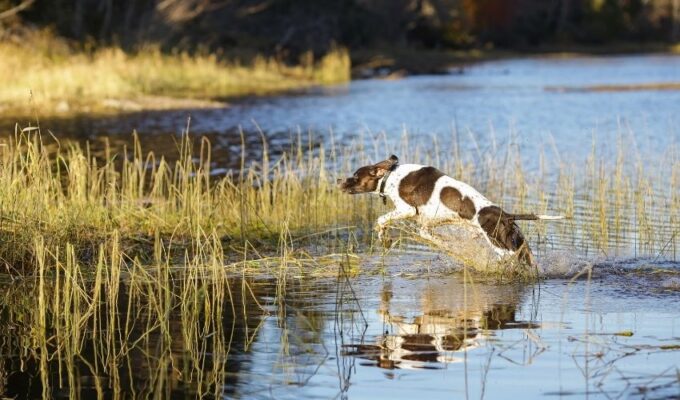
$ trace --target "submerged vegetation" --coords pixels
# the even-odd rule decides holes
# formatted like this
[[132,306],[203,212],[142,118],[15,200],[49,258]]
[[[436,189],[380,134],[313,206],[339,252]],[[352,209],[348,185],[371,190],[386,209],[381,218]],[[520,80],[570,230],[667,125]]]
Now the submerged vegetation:
[[350,64],[348,52],[341,48],[336,48],[317,60],[311,53],[305,53],[294,66],[277,59],[257,56],[244,62],[224,60],[214,53],[161,52],[157,47],[148,47],[129,54],[117,47],[105,47],[86,52],[73,49],[62,40],[53,37],[47,33],[35,33],[25,42],[2,41],[0,47],[0,111],[29,114],[38,109],[43,113],[94,112],[122,110],[159,109],[183,107],[209,107],[224,106],[219,100],[237,96],[268,94],[349,80]]

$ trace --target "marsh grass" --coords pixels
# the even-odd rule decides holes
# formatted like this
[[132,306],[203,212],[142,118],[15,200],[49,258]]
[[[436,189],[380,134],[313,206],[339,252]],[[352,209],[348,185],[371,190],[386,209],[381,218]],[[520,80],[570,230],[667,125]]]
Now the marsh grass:
[[144,153],[136,136],[132,147],[114,155],[105,149],[106,158],[102,159],[92,156],[89,147],[62,143],[50,136],[42,136],[34,127],[16,131],[0,149],[0,170],[2,185],[0,192],[2,214],[0,255],[8,271],[34,270],[36,253],[34,237],[41,237],[45,245],[71,246],[79,261],[95,264],[100,245],[108,243],[114,234],[120,237],[121,253],[151,261],[149,249],[156,239],[168,244],[179,254],[191,246],[198,234],[207,233],[220,238],[220,254],[226,254],[230,261],[239,261],[244,254],[265,260],[273,254],[305,256],[298,250],[306,243],[337,237],[323,246],[332,253],[345,245],[338,238],[358,225],[370,232],[371,201],[365,198],[350,204],[336,189],[326,163],[337,156],[326,156],[323,150],[316,154],[303,148],[301,143],[272,163],[266,153],[261,161],[254,162],[237,173],[215,178],[211,173],[210,144],[204,140],[196,150],[186,135],[178,141],[176,161],[170,162],[151,153]]
[[[307,280],[300,277],[301,261],[293,255],[283,255],[274,260],[257,259],[258,269],[269,268],[269,279],[254,279],[248,259],[228,263],[220,236],[198,230],[179,258],[173,248],[156,235],[149,249],[152,259],[143,261],[124,252],[124,244],[118,231],[113,232],[106,243],[100,243],[94,264],[80,261],[73,245],[47,244],[43,237],[35,236],[33,245],[36,270],[33,276],[2,284],[0,313],[7,318],[0,329],[0,356],[11,371],[26,373],[29,384],[41,388],[40,396],[47,399],[66,393],[72,398],[135,398],[144,399],[167,398],[180,391],[200,398],[220,398],[238,382],[242,366],[237,356],[248,351],[274,306],[277,311],[276,319],[281,336],[280,353],[273,369],[290,377],[292,383],[301,378],[293,369],[301,357],[310,357],[310,344],[300,338],[294,328],[288,327],[288,318],[295,318],[313,333],[322,329],[312,314],[288,313],[295,304],[287,304],[287,290],[299,285],[304,293]],[[352,265],[346,255],[342,265]],[[8,381],[0,374],[0,385]],[[332,267],[338,272],[337,259]]]
[[[437,144],[410,145],[407,133],[396,146],[390,146],[384,134],[338,146],[332,138],[316,142],[313,134],[297,136],[282,154],[270,154],[265,136],[261,136],[263,150],[261,160],[246,159],[245,134],[240,170],[224,175],[213,175],[210,141],[192,141],[187,132],[177,142],[177,154],[169,158],[144,151],[135,135],[130,147],[115,155],[107,146],[99,157],[94,155],[87,144],[63,143],[49,135],[42,135],[37,128],[17,128],[0,149],[0,258],[8,272],[35,271],[36,237],[40,237],[45,246],[58,246],[62,252],[70,245],[78,262],[96,264],[101,245],[109,243],[115,233],[124,256],[152,262],[150,250],[156,239],[167,245],[178,258],[204,233],[219,238],[220,247],[214,249],[230,263],[247,260],[250,266],[266,266],[277,257],[302,260],[298,265],[316,265],[321,270],[326,269],[321,255],[361,251],[385,251],[374,240],[372,228],[376,217],[389,209],[375,196],[347,196],[337,191],[335,179],[348,176],[356,167],[383,159],[389,153],[414,155],[407,161],[435,165],[457,178],[470,183],[512,212],[533,212],[568,216],[568,221],[521,223],[535,253],[540,255],[553,250],[567,250],[590,256],[629,255],[676,260],[678,246],[677,223],[680,200],[677,194],[680,166],[674,146],[653,162],[647,162],[620,141],[615,161],[607,161],[595,145],[586,162],[579,165],[558,160],[544,164],[535,172],[526,172],[517,146],[512,144],[480,153],[466,152],[467,157],[445,157],[460,152],[456,149],[441,150]],[[437,247],[481,271],[490,269],[462,253],[464,242],[449,234]],[[397,250],[414,238],[414,226],[408,223],[392,233],[406,240],[398,241]],[[469,254],[479,253],[474,245]]]
[[36,33],[24,43],[4,42],[0,44],[0,110],[31,114],[38,108],[42,113],[101,112],[116,110],[162,109],[177,107],[216,107],[224,104],[209,101],[238,96],[267,94],[348,81],[350,72],[349,52],[342,48],[335,48],[326,55],[316,59],[310,53],[304,54],[296,65],[290,65],[274,58],[255,56],[244,61],[236,59],[226,60],[214,53],[204,52],[193,53],[177,52],[165,53],[154,47],[143,48],[133,53],[127,53],[115,47],[87,51],[75,50],[48,33]]
[[[335,178],[348,176],[356,167],[383,159],[388,153],[413,154],[409,161],[436,165],[453,176],[469,182],[516,213],[527,211],[571,216],[565,223],[521,225],[538,255],[559,249],[602,255],[633,254],[674,259],[678,238],[673,232],[678,210],[678,160],[675,148],[650,163],[620,142],[613,162],[595,146],[585,163],[572,164],[546,156],[538,171],[526,171],[518,147],[511,143],[485,152],[464,152],[413,141],[406,133],[395,147],[382,134],[340,146],[300,135],[282,155],[269,154],[265,137],[260,160],[242,159],[240,171],[220,176],[213,175],[210,143],[204,139],[195,146],[186,133],[177,143],[177,154],[171,159],[144,151],[136,136],[131,147],[117,154],[106,148],[103,157],[94,156],[88,146],[62,142],[33,128],[17,129],[0,148],[0,256],[15,282],[2,291],[3,312],[11,323],[1,325],[3,341],[0,347],[12,370],[35,369],[44,398],[65,389],[73,399],[93,389],[99,397],[167,398],[176,390],[184,390],[198,397],[220,397],[238,373],[238,352],[248,350],[265,318],[276,308],[281,344],[275,365],[295,382],[295,358],[307,355],[291,350],[305,341],[290,328],[288,318],[306,318],[301,322],[317,331],[313,317],[287,314],[286,291],[313,275],[335,276],[351,309],[361,306],[351,288],[351,278],[369,272],[361,261],[365,253],[381,254],[385,250],[373,240],[372,227],[376,217],[387,209],[377,197],[344,195],[335,188]],[[390,251],[398,254],[420,244],[446,254],[464,266],[465,290],[474,291],[481,278],[504,282],[536,279],[535,272],[476,260],[480,249],[457,237],[444,236],[440,243],[425,243],[416,237],[414,224],[404,223],[392,230],[396,243]],[[270,277],[264,297],[253,275]],[[472,156],[445,157],[464,153]]]
[[[171,261],[168,249],[157,239],[153,245],[154,261],[142,265],[139,260],[122,258],[120,237],[115,233],[108,244],[101,245],[95,267],[78,262],[73,246],[60,247],[47,245],[39,236],[35,239],[37,278],[8,286],[3,293],[3,309],[12,314],[7,328],[21,334],[16,337],[9,332],[2,332],[16,341],[1,345],[3,355],[13,362],[21,361],[21,369],[34,369],[38,372],[43,398],[50,398],[62,388],[68,388],[70,398],[79,398],[95,388],[97,397],[165,398],[181,386],[198,397],[218,397],[229,378],[229,355],[232,350],[246,351],[267,312],[257,300],[251,281],[238,278],[232,269],[224,268],[224,261],[213,248],[219,245],[219,239],[208,235],[194,244],[193,255],[187,255],[179,270]],[[24,349],[25,355],[12,353],[15,348]],[[84,382],[84,376],[95,382]]]

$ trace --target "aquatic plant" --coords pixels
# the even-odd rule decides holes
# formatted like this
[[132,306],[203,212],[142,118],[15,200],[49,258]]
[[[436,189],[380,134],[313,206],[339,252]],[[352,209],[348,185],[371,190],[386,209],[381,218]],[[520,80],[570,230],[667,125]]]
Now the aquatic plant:
[[[583,165],[560,161],[531,173],[524,172],[522,157],[513,144],[493,151],[454,158],[441,156],[460,152],[439,149],[435,142],[427,152],[421,145],[410,146],[408,134],[394,148],[380,135],[370,142],[361,137],[355,142],[336,146],[333,137],[317,144],[313,135],[293,137],[291,146],[278,155],[270,154],[266,139],[262,136],[262,157],[258,160],[246,159],[245,132],[243,137],[241,168],[219,176],[212,173],[211,144],[206,140],[192,141],[186,133],[177,143],[177,153],[172,159],[143,151],[136,135],[131,146],[117,154],[108,146],[95,155],[89,145],[60,142],[56,137],[41,135],[37,128],[19,129],[5,141],[0,154],[0,257],[6,269],[15,273],[35,271],[36,236],[47,246],[58,246],[62,253],[71,245],[78,261],[93,264],[98,258],[99,246],[108,243],[114,233],[120,237],[121,253],[148,261],[150,244],[158,237],[181,254],[203,232],[220,238],[227,259],[241,259],[245,251],[263,258],[285,254],[315,254],[381,249],[373,244],[372,227],[377,216],[389,209],[377,197],[365,196],[349,197],[336,190],[335,179],[349,175],[356,167],[381,158],[387,153],[412,154],[408,161],[436,165],[444,171],[471,184],[512,212],[534,212],[565,215],[572,219],[558,223],[524,222],[522,227],[536,253],[567,249],[582,254],[608,256],[626,254],[673,259],[677,258],[678,182],[680,164],[673,148],[653,163],[639,159],[633,164],[625,162],[636,149],[625,148],[620,141],[616,162],[603,161],[596,147]],[[439,249],[461,258],[462,243],[449,237]],[[412,225],[397,225],[395,232],[407,243],[413,238]]]
[[[36,128],[18,128],[0,147],[0,257],[13,282],[3,285],[1,310],[9,322],[0,326],[0,351],[6,362],[0,366],[0,390],[7,380],[7,371],[36,371],[44,399],[63,389],[74,399],[92,392],[101,397],[167,398],[175,389],[206,397],[219,397],[233,382],[239,352],[248,350],[263,320],[276,307],[280,346],[276,365],[297,383],[294,357],[312,352],[310,343],[287,324],[293,316],[315,333],[323,329],[312,313],[287,314],[286,291],[297,285],[320,285],[309,276],[335,276],[338,294],[340,330],[361,325],[362,309],[350,285],[357,274],[385,272],[379,265],[359,262],[372,252],[374,261],[383,249],[374,242],[372,227],[376,217],[387,209],[377,197],[347,197],[335,189],[335,179],[351,173],[355,167],[383,158],[385,151],[412,155],[409,160],[431,164],[478,187],[492,199],[517,212],[561,213],[573,218],[561,224],[526,224],[522,226],[533,248],[541,256],[557,250],[612,256],[620,253],[672,259],[676,258],[679,167],[674,147],[654,161],[627,162],[636,151],[619,143],[616,160],[607,163],[594,145],[586,163],[542,162],[538,170],[526,171],[517,147],[512,143],[489,152],[452,157],[443,155],[462,153],[421,142],[416,145],[406,133],[395,147],[382,135],[338,146],[333,139],[317,143],[312,135],[298,135],[282,154],[271,154],[264,136],[260,160],[247,159],[245,144],[239,170],[213,175],[210,142],[185,135],[177,141],[177,154],[172,158],[144,152],[136,135],[130,148],[116,154],[109,145],[96,155],[89,145],[62,142]],[[481,243],[440,232],[442,243],[424,243],[417,238],[413,224],[405,223],[393,227],[397,247],[429,254],[436,250],[450,255],[453,262],[472,267],[463,269],[464,290],[473,293],[482,281],[536,280],[536,271],[518,270],[479,261]],[[587,333],[576,339],[588,344],[595,337]],[[267,304],[261,301],[261,285],[266,285]],[[419,268],[439,268],[431,262]],[[590,280],[590,268],[581,272]],[[343,390],[350,380],[343,376]]]

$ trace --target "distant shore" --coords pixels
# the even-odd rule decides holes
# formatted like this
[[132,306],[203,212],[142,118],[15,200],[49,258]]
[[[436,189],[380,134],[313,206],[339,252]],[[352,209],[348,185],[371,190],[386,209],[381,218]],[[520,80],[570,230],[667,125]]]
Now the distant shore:
[[467,65],[479,62],[514,58],[531,57],[557,57],[610,56],[632,54],[651,54],[656,53],[680,55],[680,44],[672,45],[661,43],[614,43],[598,46],[565,45],[553,46],[543,46],[510,50],[500,49],[438,50],[416,49],[404,47],[391,47],[387,46],[353,51],[351,55],[353,79],[371,78],[385,78],[389,79],[412,75],[435,74],[445,74],[461,70]]
[[235,60],[225,61],[212,54],[165,53],[153,48],[128,55],[118,48],[106,48],[87,53],[72,50],[54,38],[39,37],[29,46],[7,43],[0,44],[0,73],[3,89],[0,93],[0,112],[7,118],[30,116],[67,116],[81,114],[110,114],[156,110],[218,108],[227,107],[230,100],[244,97],[277,95],[325,85],[344,83],[352,79],[398,79],[409,75],[463,73],[466,66],[477,62],[522,57],[569,57],[651,53],[680,54],[680,45],[622,43],[592,47],[577,46],[543,47],[508,51],[496,49],[450,50],[432,50],[393,46],[359,49],[350,54],[347,50],[339,48],[316,60],[310,54],[297,65],[291,65],[269,58],[258,56],[245,63]]
[[64,116],[81,113],[109,113],[151,110],[224,107],[227,99],[248,96],[269,95],[323,85],[350,81],[350,60],[348,50],[341,48],[334,49],[321,57],[315,58],[311,52],[304,54],[295,66],[276,59],[262,56],[249,56],[245,60],[223,57],[210,53],[165,52],[152,47],[129,54],[114,46],[88,51],[73,49],[61,40],[47,35],[38,35],[26,43],[0,42],[0,111],[5,117],[22,116]]

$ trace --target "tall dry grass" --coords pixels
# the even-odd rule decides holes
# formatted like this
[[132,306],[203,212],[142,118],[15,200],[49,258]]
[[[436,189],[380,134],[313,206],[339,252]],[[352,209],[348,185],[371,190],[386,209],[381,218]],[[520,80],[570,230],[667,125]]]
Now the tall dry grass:
[[297,65],[289,65],[276,59],[257,56],[246,62],[235,60],[227,61],[213,53],[161,52],[158,48],[150,47],[129,54],[115,47],[87,51],[75,50],[47,33],[34,34],[27,42],[15,43],[9,41],[0,43],[0,109],[17,113],[40,109],[41,114],[90,111],[105,111],[111,109],[159,109],[182,105],[206,106],[217,105],[207,101],[179,102],[172,99],[214,100],[237,96],[267,94],[325,84],[344,82],[350,80],[350,62],[347,50],[338,47],[318,60],[309,53],[302,57]]
[[[283,154],[270,154],[264,137],[262,159],[241,161],[241,170],[226,176],[213,176],[210,143],[204,140],[197,146],[186,136],[179,140],[174,161],[143,150],[137,138],[129,149],[116,155],[108,147],[99,158],[86,146],[62,142],[33,128],[18,129],[0,145],[0,257],[5,268],[21,279],[2,287],[2,311],[8,323],[0,326],[0,350],[10,367],[0,366],[0,388],[7,379],[7,372],[24,368],[37,371],[43,398],[68,390],[72,399],[94,391],[100,397],[164,398],[183,388],[196,396],[219,397],[237,372],[236,350],[247,350],[268,310],[249,274],[257,271],[275,278],[268,289],[269,305],[278,304],[283,354],[296,336],[286,328],[285,289],[289,280],[316,272],[342,273],[339,282],[360,270],[346,253],[374,250],[371,229],[377,216],[388,209],[378,197],[344,195],[335,188],[335,179],[350,174],[356,167],[381,160],[391,153],[403,155],[402,161],[435,165],[452,176],[468,182],[511,211],[569,215],[570,220],[558,223],[525,223],[521,226],[538,254],[564,248],[573,253],[607,255],[630,254],[676,260],[678,212],[680,208],[680,158],[674,146],[650,161],[620,140],[613,160],[594,145],[584,164],[542,155],[538,169],[527,169],[518,147],[511,143],[478,153],[454,147],[446,148],[404,135],[396,144],[382,135],[336,146],[331,134],[323,142],[299,136]],[[459,257],[460,239],[451,238],[438,249]],[[407,222],[396,229],[403,245],[416,230]],[[331,255],[342,250],[344,258]],[[470,273],[464,279],[474,285]]]
[[1,307],[7,318],[0,331],[3,341],[0,352],[12,371],[30,371],[27,380],[40,388],[44,399],[67,394],[69,398],[166,398],[179,389],[199,397],[218,397],[233,377],[229,374],[239,364],[231,360],[231,353],[247,350],[267,312],[258,301],[258,283],[236,276],[233,269],[224,267],[224,260],[214,248],[220,246],[219,238],[209,235],[194,243],[194,252],[179,265],[168,255],[169,249],[157,239],[152,246],[153,261],[148,263],[122,258],[120,237],[115,233],[106,245],[101,245],[94,265],[81,264],[73,246],[47,245],[41,237],[35,238],[37,276],[3,287]]
[[[271,252],[280,248],[290,235],[302,241],[336,236],[358,226],[370,230],[373,203],[365,198],[353,203],[336,190],[334,182],[336,175],[327,163],[338,164],[340,155],[330,148],[330,156],[323,149],[316,153],[303,149],[302,143],[276,160],[270,160],[268,154],[236,174],[215,178],[211,172],[210,143],[204,139],[196,149],[186,135],[178,143],[176,161],[171,162],[150,152],[144,153],[138,140],[121,154],[112,154],[107,147],[104,159],[93,156],[88,148],[73,144],[63,144],[51,136],[43,136],[34,128],[18,129],[0,148],[0,257],[7,268],[21,270],[23,265],[33,269],[36,253],[34,237],[39,236],[45,245],[72,246],[81,261],[95,262],[99,244],[108,242],[115,231],[126,246],[121,252],[137,251],[143,255],[156,236],[183,250],[201,233],[217,235],[226,246],[235,246],[241,249],[251,246]],[[326,248],[332,249],[336,246],[332,239]]]
[[[356,167],[380,160],[390,153],[411,155],[407,161],[435,165],[447,173],[470,184],[512,212],[531,212],[566,215],[570,220],[559,222],[525,222],[521,226],[536,253],[563,250],[597,256],[629,255],[676,260],[679,241],[678,228],[680,159],[673,148],[654,162],[628,162],[634,149],[626,149],[621,141],[617,160],[604,160],[595,147],[585,163],[575,164],[562,161],[541,164],[539,170],[525,171],[521,154],[513,144],[492,152],[445,158],[445,154],[462,154],[456,149],[444,150],[422,141],[415,145],[407,135],[394,147],[383,136],[371,141],[361,137],[357,142],[335,146],[332,136],[323,143],[299,136],[287,151],[275,156],[269,153],[267,143],[263,136],[263,157],[258,160],[245,160],[245,146],[240,171],[224,176],[213,176],[210,143],[204,139],[195,147],[186,135],[178,141],[175,162],[142,149],[136,137],[131,147],[116,155],[107,147],[100,158],[93,155],[88,146],[63,143],[32,128],[17,131],[0,148],[0,258],[8,270],[35,270],[35,237],[40,237],[45,246],[72,247],[79,261],[92,264],[97,260],[100,245],[109,241],[114,233],[120,237],[121,254],[150,260],[149,246],[157,237],[182,254],[202,233],[217,236],[224,247],[218,250],[229,259],[242,259],[245,251],[251,259],[313,252],[317,255],[331,254],[341,250],[376,250],[372,229],[377,216],[391,208],[375,196],[348,196],[338,191],[334,180],[349,175]],[[444,251],[455,253],[464,244],[452,237],[444,239]],[[395,224],[404,238],[416,236],[413,223]]]

